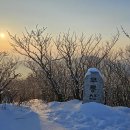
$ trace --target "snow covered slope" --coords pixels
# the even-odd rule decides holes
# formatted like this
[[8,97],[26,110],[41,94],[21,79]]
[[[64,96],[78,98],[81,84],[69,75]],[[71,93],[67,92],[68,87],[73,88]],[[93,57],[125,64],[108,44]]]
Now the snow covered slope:
[[73,100],[66,102],[61,102],[63,103],[57,102],[52,102],[48,104],[42,103],[42,101],[35,99],[36,100],[31,100],[27,105],[30,107],[18,107],[11,105],[7,105],[7,109],[5,110],[0,110],[0,130],[130,130],[130,108],[124,107],[111,107],[96,103],[90,103],[82,104],[82,102],[77,100]]

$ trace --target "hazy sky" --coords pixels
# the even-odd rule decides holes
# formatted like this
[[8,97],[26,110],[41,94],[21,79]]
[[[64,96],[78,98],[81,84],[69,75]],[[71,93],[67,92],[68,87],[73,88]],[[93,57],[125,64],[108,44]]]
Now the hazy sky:
[[[5,34],[7,30],[14,34],[20,33],[24,31],[24,27],[27,27],[29,29],[33,29],[38,23],[41,28],[43,26],[48,27],[48,32],[50,32],[53,34],[57,34],[60,32],[66,32],[69,28],[73,31],[79,32],[83,32],[86,34],[91,34],[100,33],[105,37],[110,37],[111,35],[116,33],[116,27],[120,28],[121,25],[125,27],[129,33],[130,31],[130,0],[0,0],[0,32]],[[8,49],[8,45],[7,43],[9,39],[8,40],[7,36],[4,38],[0,38],[0,46],[1,50]]]

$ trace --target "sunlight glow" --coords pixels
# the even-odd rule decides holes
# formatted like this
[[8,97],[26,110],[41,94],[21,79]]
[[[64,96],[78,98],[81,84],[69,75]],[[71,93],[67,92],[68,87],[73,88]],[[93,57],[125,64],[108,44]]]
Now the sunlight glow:
[[5,38],[5,34],[1,32],[0,34],[0,38],[3,38],[1,39]]

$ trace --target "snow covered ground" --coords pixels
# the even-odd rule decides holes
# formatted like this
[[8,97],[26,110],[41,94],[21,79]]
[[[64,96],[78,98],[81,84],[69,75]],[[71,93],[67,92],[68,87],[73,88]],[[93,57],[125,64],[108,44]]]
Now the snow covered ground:
[[96,103],[90,103],[82,104],[82,102],[77,100],[73,100],[66,102],[61,102],[63,103],[57,102],[52,102],[48,104],[46,104],[39,100],[35,99],[36,100],[31,100],[27,105],[22,107],[18,107],[13,105],[7,105],[7,109],[2,111],[1,107],[3,106],[0,106],[0,130],[130,130],[130,108],[124,107],[111,107]]

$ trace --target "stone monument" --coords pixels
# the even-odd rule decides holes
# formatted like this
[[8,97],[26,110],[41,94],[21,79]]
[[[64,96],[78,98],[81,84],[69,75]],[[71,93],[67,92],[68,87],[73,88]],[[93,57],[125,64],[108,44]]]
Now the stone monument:
[[83,103],[90,102],[104,103],[104,92],[103,90],[104,84],[102,76],[99,70],[95,68],[90,68],[85,75],[84,83],[83,92]]

